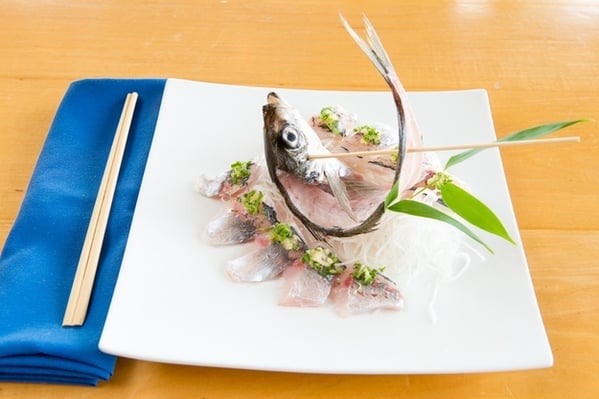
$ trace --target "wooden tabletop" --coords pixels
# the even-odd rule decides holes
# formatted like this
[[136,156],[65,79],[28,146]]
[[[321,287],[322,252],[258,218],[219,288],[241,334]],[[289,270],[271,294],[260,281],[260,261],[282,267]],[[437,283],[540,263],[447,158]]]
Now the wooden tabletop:
[[[488,91],[498,137],[535,124],[579,118],[599,118],[599,3],[589,0],[476,1],[466,0],[423,2],[419,0],[322,1],[157,1],[64,0],[51,2],[12,0],[0,2],[0,238],[3,244],[16,215],[51,120],[70,81],[86,77],[173,77],[204,81],[275,87],[368,90],[386,90],[385,83],[348,37],[338,20],[339,10],[357,27],[363,11],[374,22],[407,90],[438,90],[483,88]],[[370,376],[314,375],[178,366],[119,358],[113,379],[96,388],[0,383],[0,398],[77,398],[319,398],[376,397],[599,398],[599,214],[596,203],[599,198],[599,152],[597,123],[586,123],[556,134],[581,136],[583,143],[511,149],[502,153],[508,183],[540,307],[555,358],[555,365],[548,369],[483,374]]]

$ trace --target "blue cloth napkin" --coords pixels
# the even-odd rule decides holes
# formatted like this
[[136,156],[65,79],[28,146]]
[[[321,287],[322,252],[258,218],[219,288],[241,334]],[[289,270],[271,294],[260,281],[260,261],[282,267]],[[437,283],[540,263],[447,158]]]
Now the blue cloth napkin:
[[[94,385],[112,375],[116,361],[115,357],[99,351],[98,344],[121,263],[141,181],[152,140],[166,79],[85,79],[71,84],[61,103],[47,137],[16,220],[10,232],[0,256],[0,381],[38,382]],[[127,93],[136,91],[139,95],[119,177],[88,313],[85,323],[82,327],[62,327],[62,320],[91,214],[114,135]]]

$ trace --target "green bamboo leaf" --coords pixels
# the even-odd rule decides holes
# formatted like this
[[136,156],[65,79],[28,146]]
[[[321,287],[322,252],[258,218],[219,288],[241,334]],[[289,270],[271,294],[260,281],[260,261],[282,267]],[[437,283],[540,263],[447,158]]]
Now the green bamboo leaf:
[[[513,133],[497,140],[496,142],[528,140],[538,138],[573,125],[579,123],[592,121],[592,119],[579,119],[552,123],[540,125]],[[471,157],[484,150],[484,148],[479,149],[473,149],[462,152],[450,157],[445,166],[445,170]]]
[[444,203],[453,211],[458,215],[473,225],[478,227],[483,230],[496,235],[516,245],[514,240],[510,237],[506,229],[500,220],[493,212],[490,208],[474,196],[457,185],[452,182],[447,182],[440,186],[441,197]]
[[384,202],[384,208],[388,208],[391,203],[398,197],[399,189],[399,179],[393,186],[389,193],[387,195]]
[[486,244],[473,232],[465,225],[447,214],[428,205],[419,201],[403,199],[388,207],[389,210],[401,213],[409,214],[415,216],[424,217],[447,223],[455,227],[480,244],[487,249],[490,253],[494,253],[492,249]]

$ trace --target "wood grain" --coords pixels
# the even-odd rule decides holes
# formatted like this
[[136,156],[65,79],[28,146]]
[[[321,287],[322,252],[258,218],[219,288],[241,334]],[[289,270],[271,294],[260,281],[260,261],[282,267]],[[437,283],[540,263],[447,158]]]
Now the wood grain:
[[[95,76],[138,77],[166,77],[271,87],[386,90],[385,83],[348,37],[338,20],[339,10],[356,26],[364,11],[377,28],[407,90],[441,90],[483,88],[488,91],[498,137],[536,124],[579,118],[599,119],[599,3],[589,0],[476,1],[472,0],[421,2],[416,0],[359,2],[346,0],[288,2],[273,0],[258,2],[243,1],[141,0],[56,1],[11,0],[0,2],[0,237],[2,244],[16,215],[51,120],[70,81]],[[582,398],[599,397],[599,278],[599,214],[596,210],[599,191],[597,123],[579,124],[557,135],[581,136],[582,144],[520,148],[503,151],[504,166],[540,306],[555,356],[555,366],[545,370],[467,375],[417,376],[342,376],[275,373],[166,365],[119,358],[114,378],[96,389],[58,386],[0,383],[0,398],[189,398],[387,397]]]

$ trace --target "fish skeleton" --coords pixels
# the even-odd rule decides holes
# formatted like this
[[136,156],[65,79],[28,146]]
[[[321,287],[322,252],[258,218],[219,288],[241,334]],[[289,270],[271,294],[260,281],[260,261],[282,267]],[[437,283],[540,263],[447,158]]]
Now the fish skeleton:
[[351,36],[374,64],[390,87],[397,110],[398,120],[397,144],[398,152],[394,167],[395,171],[390,182],[379,189],[372,183],[365,180],[336,158],[318,159],[309,159],[307,155],[329,153],[328,149],[324,147],[318,135],[297,110],[275,93],[270,93],[267,97],[267,104],[263,105],[264,135],[264,151],[270,177],[281,193],[289,210],[302,222],[315,238],[326,241],[326,236],[348,237],[369,232],[375,229],[384,212],[384,200],[389,188],[398,181],[405,154],[405,92],[375,30],[369,21],[365,18],[367,41],[362,40],[349,25],[345,19],[341,17],[343,23]]

